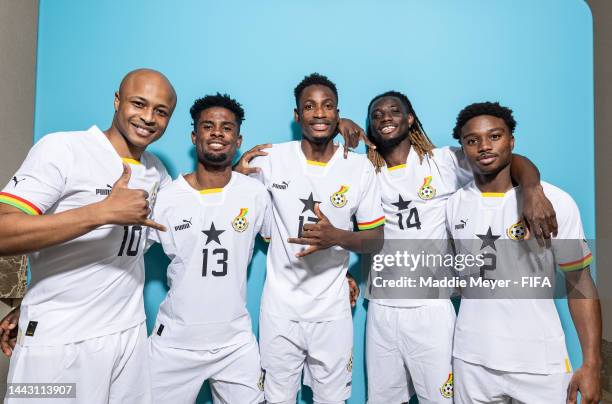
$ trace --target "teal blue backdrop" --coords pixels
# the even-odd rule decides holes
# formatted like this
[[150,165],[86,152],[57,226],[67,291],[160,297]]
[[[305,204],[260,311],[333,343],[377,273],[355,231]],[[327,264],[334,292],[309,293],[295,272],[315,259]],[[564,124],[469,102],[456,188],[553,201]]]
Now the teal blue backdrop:
[[[292,138],[293,89],[303,76],[316,70],[329,76],[339,86],[341,114],[363,124],[367,105],[372,96],[392,88],[407,93],[435,145],[455,144],[450,135],[457,112],[470,102],[495,99],[513,108],[517,119],[516,151],[528,156],[538,165],[544,179],[565,189],[575,198],[581,210],[587,237],[595,238],[592,17],[583,0],[365,0],[257,1],[235,0],[215,1],[193,0],[40,0],[35,128],[35,140],[52,131],[85,129],[95,123],[104,130],[111,124],[113,94],[125,72],[138,67],[156,68],[166,74],[176,87],[180,99],[165,136],[150,148],[164,161],[173,177],[193,169],[188,109],[195,98],[217,91],[228,92],[245,106],[243,151],[258,143],[287,141]],[[146,308],[150,327],[166,290],[164,274],[166,261],[158,249],[147,256]],[[349,403],[365,403],[364,341],[365,305],[360,300],[354,313],[355,355],[353,393]],[[256,331],[261,290],[265,275],[265,254],[260,248],[252,261],[248,285],[248,304]],[[574,368],[581,364],[581,354],[565,301],[558,302]],[[200,403],[210,402],[206,392],[202,393]]]

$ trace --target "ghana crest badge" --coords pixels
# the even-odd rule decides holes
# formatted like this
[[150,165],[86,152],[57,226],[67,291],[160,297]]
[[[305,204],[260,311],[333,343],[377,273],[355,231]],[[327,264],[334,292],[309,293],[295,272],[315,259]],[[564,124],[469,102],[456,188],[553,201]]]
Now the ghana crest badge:
[[241,208],[239,214],[235,217],[233,218],[232,222],[232,226],[234,230],[238,232],[242,232],[246,230],[248,226],[248,221],[246,218],[247,212],[248,214],[248,209],[246,208]]
[[452,398],[453,396],[453,373],[451,372],[448,377],[446,381],[447,382],[444,382],[440,388],[440,392],[443,397],[448,398]]
[[421,199],[426,200],[432,199],[436,194],[436,190],[431,184],[432,180],[432,176],[429,176],[424,178],[424,182],[422,186],[420,187],[418,191],[418,195]]
[[513,240],[524,240],[527,234],[527,229],[525,225],[522,221],[518,222],[519,223],[514,224],[507,229],[507,236]]
[[334,207],[339,208],[340,208],[346,205],[347,201],[346,195],[344,195],[348,192],[349,188],[350,187],[343,185],[341,185],[340,189],[336,192],[331,195],[330,200],[330,201]]

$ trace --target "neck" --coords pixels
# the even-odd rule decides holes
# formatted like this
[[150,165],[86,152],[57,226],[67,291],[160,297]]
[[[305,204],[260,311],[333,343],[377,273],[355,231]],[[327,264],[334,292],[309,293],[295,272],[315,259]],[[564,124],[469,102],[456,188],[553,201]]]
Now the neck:
[[513,188],[510,172],[510,166],[509,164],[495,174],[488,174],[474,173],[475,183],[481,192],[500,193],[504,193]]
[[328,162],[333,156],[336,150],[336,147],[333,142],[333,140],[331,137],[327,142],[319,144],[311,142],[304,138],[301,141],[301,148],[307,160],[310,160],[320,162]]
[[206,163],[198,162],[195,172],[185,175],[185,179],[194,189],[198,190],[214,188],[223,188],[229,183],[232,173],[232,169],[231,165],[223,166],[214,166]]
[[123,135],[119,131],[113,124],[110,128],[103,132],[108,139],[115,150],[121,158],[127,158],[134,159],[139,161],[145,149],[145,148],[135,146],[129,143]]
[[407,163],[406,162],[411,148],[411,143],[408,137],[400,143],[391,149],[387,150],[381,150],[380,153],[385,161],[387,166],[388,167],[392,167]]

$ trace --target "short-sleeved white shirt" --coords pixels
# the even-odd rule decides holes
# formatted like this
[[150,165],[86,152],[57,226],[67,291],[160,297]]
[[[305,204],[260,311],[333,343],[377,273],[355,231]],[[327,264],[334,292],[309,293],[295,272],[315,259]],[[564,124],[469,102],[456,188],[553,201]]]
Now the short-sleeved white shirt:
[[[556,267],[564,271],[578,270],[588,266],[591,261],[591,254],[586,243],[578,209],[572,198],[566,193],[558,188],[543,182],[544,192],[553,205],[559,226],[558,238],[552,240],[551,248],[539,249],[535,240],[524,240],[524,225],[517,220],[523,215],[520,203],[520,187],[501,194],[481,193],[473,181],[450,198],[447,205],[447,226],[454,240],[456,252],[460,254],[490,253],[486,260],[488,268],[495,261],[495,268],[483,272],[486,279],[509,279],[508,274],[523,274],[547,276],[554,275]],[[472,299],[467,298],[462,300],[456,325],[453,355],[464,361],[503,371],[548,374],[569,372],[571,368],[569,363],[564,334],[553,299],[538,298]],[[489,291],[492,297],[504,295],[505,289],[501,288],[496,291]],[[483,277],[476,272],[469,277]],[[537,293],[537,286],[532,291]]]
[[[24,334],[22,345],[51,345],[62,344],[114,333],[138,324],[145,319],[143,302],[144,266],[143,257],[147,228],[139,226],[104,225],[76,239],[29,254],[31,269],[31,282],[22,303],[19,327]],[[106,137],[96,126],[86,131],[53,133],[44,137],[34,145],[19,169],[0,193],[0,202],[12,205],[29,214],[37,215],[58,213],[101,201],[109,195],[112,186],[123,172],[122,160]],[[168,183],[170,179],[162,163],[153,155],[145,152],[140,161],[124,159],[132,167],[129,188],[146,190],[149,194],[149,202],[152,207],[159,187]]]
[[253,166],[262,169],[257,176],[271,194],[273,209],[272,239],[267,256],[267,271],[261,310],[280,317],[298,321],[324,321],[350,317],[349,293],[346,278],[350,252],[338,246],[317,252],[302,258],[296,258],[295,254],[308,247],[290,243],[286,240],[291,237],[298,237],[304,224],[317,222],[314,210],[315,203],[320,203],[320,210],[336,228],[353,231],[353,217],[361,230],[371,229],[384,224],[384,217],[381,206],[379,187],[375,178],[374,168],[364,155],[349,153],[348,158],[344,160],[342,148],[338,147],[330,161],[326,163],[308,161],[302,151],[300,141],[294,141],[275,145],[267,151],[269,155],[253,159]]
[[175,348],[207,350],[248,342],[252,339],[251,319],[246,307],[246,293],[247,271],[252,255],[257,234],[269,239],[270,232],[271,204],[267,190],[256,180],[234,172],[228,184],[222,188],[197,191],[181,176],[159,193],[153,217],[155,221],[166,226],[167,232],[153,231],[149,233],[151,241],[160,242],[165,252],[171,260],[167,273],[170,290],[160,306],[157,321],[157,331],[160,343]]
[[[380,254],[394,254],[398,249],[405,250],[427,248],[438,250],[442,246],[428,240],[442,240],[447,239],[445,220],[445,211],[447,199],[461,187],[471,181],[473,176],[461,148],[451,147],[433,149],[433,156],[424,156],[422,163],[412,147],[405,163],[394,167],[382,167],[376,177],[380,187],[382,198],[382,204],[386,220],[384,231],[386,241]],[[398,307],[412,307],[445,303],[437,299],[428,299],[400,298],[412,292],[408,289],[390,292],[399,294],[398,298],[371,298],[372,303]],[[368,289],[371,290],[372,276],[378,276],[371,272]],[[384,290],[380,295],[385,295]]]

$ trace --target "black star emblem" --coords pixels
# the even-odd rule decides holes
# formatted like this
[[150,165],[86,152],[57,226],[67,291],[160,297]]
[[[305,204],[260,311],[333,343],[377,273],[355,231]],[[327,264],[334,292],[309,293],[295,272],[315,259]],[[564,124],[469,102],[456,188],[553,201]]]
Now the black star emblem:
[[482,240],[482,245],[480,249],[484,249],[487,246],[491,246],[496,252],[496,247],[494,243],[496,240],[500,238],[500,235],[494,235],[493,236],[491,227],[489,226],[487,233],[483,235],[481,234],[476,234],[476,236]]
[[308,198],[309,199],[304,199],[300,198],[300,200],[304,205],[302,212],[303,213],[309,210],[314,214],[315,214],[314,208],[316,204],[321,202],[319,201],[314,200],[312,192],[311,192]]
[[408,208],[408,207],[411,202],[410,200],[408,201],[404,201],[401,195],[398,195],[398,201],[394,203],[391,204],[395,206],[400,210],[400,211]]
[[214,241],[215,241],[220,245],[222,244],[221,243],[219,239],[220,234],[221,234],[226,230],[217,230],[215,227],[214,222],[212,222],[209,230],[202,230],[203,233],[207,236],[207,240],[205,244],[206,246],[209,242]]

